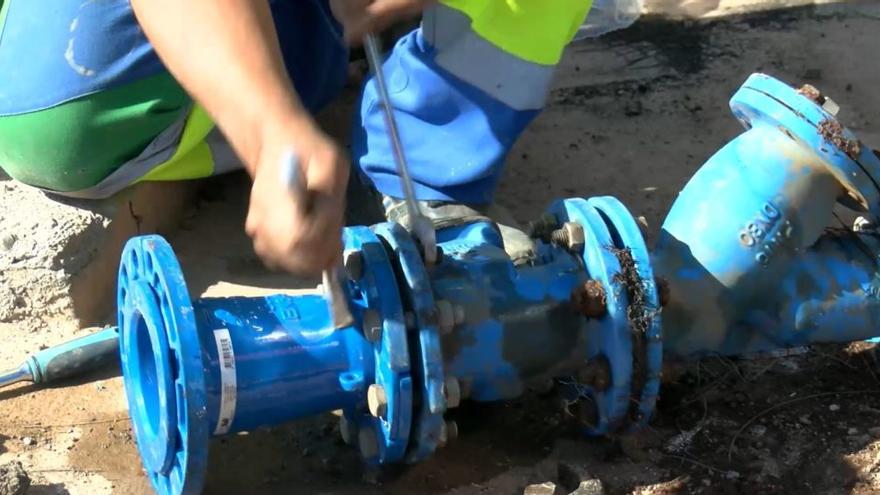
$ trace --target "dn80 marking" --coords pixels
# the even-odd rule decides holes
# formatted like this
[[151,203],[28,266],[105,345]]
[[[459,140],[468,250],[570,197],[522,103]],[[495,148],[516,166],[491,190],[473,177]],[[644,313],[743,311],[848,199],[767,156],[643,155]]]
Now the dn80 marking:
[[755,255],[755,259],[763,266],[769,264],[770,259],[791,236],[792,228],[790,221],[782,218],[780,211],[772,202],[765,202],[757,214],[739,233],[740,242],[746,247],[750,248],[757,247],[758,251]]

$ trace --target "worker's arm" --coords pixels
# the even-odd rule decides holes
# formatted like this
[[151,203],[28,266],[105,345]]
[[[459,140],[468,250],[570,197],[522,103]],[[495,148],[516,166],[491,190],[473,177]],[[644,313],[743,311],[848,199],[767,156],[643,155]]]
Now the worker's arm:
[[[255,249],[268,264],[299,273],[315,273],[331,265],[341,253],[341,230],[344,212],[344,197],[349,169],[341,150],[318,127],[301,103],[285,70],[268,3],[264,0],[132,0],[131,4],[142,27],[169,71],[210,114],[244,163],[254,182],[247,222],[248,233],[253,237]],[[293,196],[280,179],[280,159],[289,146],[299,155],[313,204],[308,210],[296,207]]]

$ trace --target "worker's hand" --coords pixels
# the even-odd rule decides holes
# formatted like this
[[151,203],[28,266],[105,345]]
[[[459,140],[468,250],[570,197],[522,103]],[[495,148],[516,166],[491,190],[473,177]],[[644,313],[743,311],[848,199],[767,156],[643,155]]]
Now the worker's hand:
[[[349,165],[342,150],[313,123],[309,122],[278,126],[263,137],[253,183],[246,226],[247,233],[252,237],[255,251],[270,268],[283,270],[300,275],[315,275],[334,264],[342,255],[341,232],[344,222],[345,194],[349,172]],[[305,198],[299,198],[283,180],[281,164],[284,153],[292,150],[299,157],[304,178]]]
[[331,9],[337,20],[343,25],[346,41],[351,44],[359,44],[366,33],[379,33],[397,21],[418,15],[426,8],[434,4],[437,0],[330,0]]

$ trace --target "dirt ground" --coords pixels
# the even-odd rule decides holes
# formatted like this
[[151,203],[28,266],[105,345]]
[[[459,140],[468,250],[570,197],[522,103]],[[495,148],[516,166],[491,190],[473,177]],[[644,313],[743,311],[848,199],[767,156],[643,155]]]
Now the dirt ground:
[[[664,388],[656,417],[643,433],[623,438],[583,439],[550,397],[532,396],[506,404],[466,404],[454,412],[461,435],[428,462],[375,475],[363,473],[355,451],[342,444],[333,415],[213,441],[207,493],[410,494],[521,494],[528,484],[556,482],[558,495],[571,492],[581,480],[600,479],[609,494],[772,493],[880,493],[880,379],[872,345],[860,343],[846,346],[821,346],[796,353],[739,360],[715,358],[677,368]],[[880,146],[880,64],[877,59],[880,1],[776,9],[747,15],[723,15],[724,5],[697,6],[711,19],[679,22],[647,17],[628,30],[570,47],[548,108],[513,150],[498,199],[522,221],[532,220],[553,198],[612,194],[648,220],[653,235],[676,194],[698,166],[741,129],[726,107],[730,96],[751,73],[761,70],[791,83],[812,82],[841,105],[840,119],[870,145]],[[21,461],[33,480],[32,494],[149,494],[132,438],[119,377],[110,372],[39,392],[23,386],[0,393],[0,462]],[[171,238],[194,296],[248,294],[313,287],[315,283],[264,272],[241,229],[247,200],[247,183],[238,175],[211,181],[180,232]],[[15,364],[25,350],[5,341],[0,348],[0,367]],[[340,129],[348,122],[344,100],[328,118]],[[76,332],[66,322],[57,322],[51,329],[60,339]]]

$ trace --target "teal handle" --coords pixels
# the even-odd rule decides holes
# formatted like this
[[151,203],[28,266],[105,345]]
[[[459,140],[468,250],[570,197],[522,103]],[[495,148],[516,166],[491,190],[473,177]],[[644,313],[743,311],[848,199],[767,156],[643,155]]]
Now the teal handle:
[[114,326],[101,331],[37,352],[28,359],[28,364],[36,384],[45,384],[79,375],[116,364],[119,360],[118,339],[118,329]]

